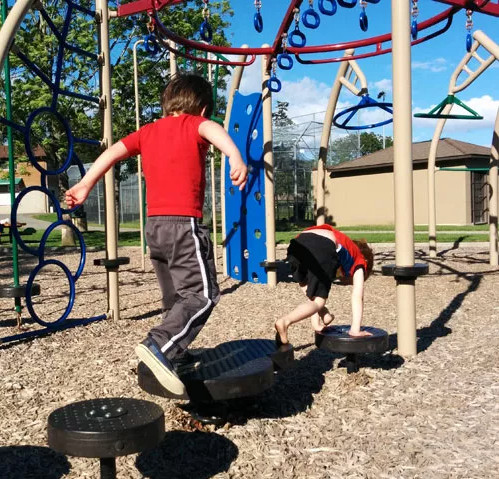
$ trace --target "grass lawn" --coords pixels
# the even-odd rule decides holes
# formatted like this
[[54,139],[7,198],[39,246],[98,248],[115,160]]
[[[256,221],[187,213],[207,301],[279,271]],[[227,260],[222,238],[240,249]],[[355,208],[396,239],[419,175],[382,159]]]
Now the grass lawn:
[[[467,234],[443,230],[437,234],[437,242],[467,242],[488,241],[488,235],[483,233],[476,233],[472,230]],[[373,244],[380,243],[393,243],[395,240],[395,233],[382,231],[362,232],[357,233],[353,230],[349,230],[349,236],[353,239],[364,239]],[[89,248],[105,248],[105,231],[90,231],[83,233],[86,246]],[[119,246],[140,246],[140,235],[139,231],[122,231],[119,235]],[[288,244],[290,240],[297,235],[297,231],[276,231],[276,244]],[[43,234],[43,230],[38,230],[33,234],[25,236],[21,234],[24,242],[29,246],[36,248]],[[60,247],[61,234],[59,229],[55,229],[50,235],[47,242],[47,246],[52,247]],[[414,239],[415,242],[428,242],[428,237],[427,233],[415,232]],[[217,243],[221,245],[221,233],[217,233]],[[6,239],[2,239],[0,245],[5,246],[9,245]],[[363,229],[358,231],[367,231]]]

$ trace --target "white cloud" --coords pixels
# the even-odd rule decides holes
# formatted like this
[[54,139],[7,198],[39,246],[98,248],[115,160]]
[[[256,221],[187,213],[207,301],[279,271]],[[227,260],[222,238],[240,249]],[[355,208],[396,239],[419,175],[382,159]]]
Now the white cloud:
[[[465,120],[449,119],[446,123],[444,129],[445,136],[457,132],[467,132],[473,130],[490,130],[491,139],[499,106],[499,100],[495,100],[489,95],[482,95],[484,96],[471,98],[464,100],[460,100],[484,118],[483,120]],[[428,128],[435,128],[437,119],[428,119],[414,118],[413,123],[415,127]],[[469,115],[469,113],[458,105],[454,105],[450,114],[465,114]],[[425,108],[418,107],[414,108],[413,113],[428,112],[437,105],[432,105]]]
[[387,95],[392,93],[392,80],[390,79],[383,79],[373,83],[369,83],[369,87],[370,95],[374,98],[376,98],[377,94],[382,91],[386,93]]
[[427,70],[433,72],[440,72],[446,70],[448,67],[447,59],[443,58],[437,58],[430,61],[425,62],[415,61],[412,62],[412,68],[416,70],[418,69],[423,70]]

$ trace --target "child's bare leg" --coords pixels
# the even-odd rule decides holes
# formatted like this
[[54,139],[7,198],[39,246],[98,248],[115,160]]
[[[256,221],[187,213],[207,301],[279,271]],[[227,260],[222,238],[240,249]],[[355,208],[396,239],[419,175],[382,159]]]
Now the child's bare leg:
[[284,344],[288,343],[287,331],[290,325],[300,321],[317,313],[323,308],[326,300],[325,298],[315,297],[313,299],[309,299],[305,302],[297,306],[293,311],[275,321],[275,328],[279,335],[282,343]]

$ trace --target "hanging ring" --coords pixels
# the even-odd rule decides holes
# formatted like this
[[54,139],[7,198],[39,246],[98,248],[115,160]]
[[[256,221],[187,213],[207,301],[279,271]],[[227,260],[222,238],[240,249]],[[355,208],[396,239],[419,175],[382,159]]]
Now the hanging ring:
[[288,35],[290,45],[294,47],[300,48],[305,46],[306,42],[306,38],[304,34],[300,31],[298,27],[297,27],[290,33],[292,34]]
[[283,70],[289,70],[292,68],[293,64],[293,60],[291,56],[286,52],[283,52],[277,56],[277,63],[279,67]]
[[259,33],[261,33],[263,29],[263,20],[262,16],[260,12],[256,12],[254,15],[254,26],[255,30]]
[[280,92],[282,86],[280,81],[275,75],[271,75],[267,83],[268,89],[272,92]]
[[359,19],[360,28],[365,32],[368,30],[368,19],[364,9],[361,11]]
[[[319,0],[318,8],[321,13],[328,16],[332,16],[336,13],[337,9],[337,5],[336,0]],[[331,6],[329,8],[325,6],[328,2]]]
[[213,35],[212,28],[208,21],[208,20],[205,19],[202,23],[200,27],[200,34],[203,40],[207,42],[207,43],[211,43]]
[[320,18],[316,11],[312,8],[308,8],[310,9],[305,10],[302,15],[302,21],[305,26],[305,27],[309,28],[314,29],[318,28],[320,24]]

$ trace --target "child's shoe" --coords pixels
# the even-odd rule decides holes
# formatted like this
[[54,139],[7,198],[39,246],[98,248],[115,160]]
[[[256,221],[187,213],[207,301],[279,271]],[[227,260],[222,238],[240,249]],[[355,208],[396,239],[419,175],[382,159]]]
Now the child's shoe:
[[158,381],[164,388],[173,393],[181,396],[186,394],[186,390],[185,386],[179,378],[170,360],[166,358],[155,341],[152,338],[148,337],[135,348],[135,351],[140,360],[150,369]]

